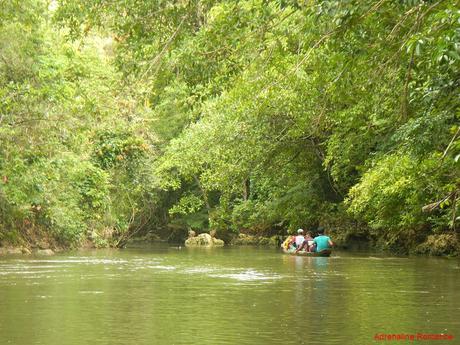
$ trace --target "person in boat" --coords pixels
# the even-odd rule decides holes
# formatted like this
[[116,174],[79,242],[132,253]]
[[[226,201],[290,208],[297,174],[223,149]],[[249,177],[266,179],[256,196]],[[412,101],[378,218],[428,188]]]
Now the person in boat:
[[281,246],[286,250],[289,250],[292,245],[293,244],[295,240],[295,236],[289,235],[286,239],[282,244]]
[[295,238],[294,242],[294,246],[296,249],[296,250],[301,247],[305,239],[303,233],[304,235],[304,233],[303,229],[298,229],[297,232],[297,236]]
[[297,248],[296,253],[302,250],[307,251],[305,252],[310,252],[313,246],[313,240],[314,240],[310,231],[307,231],[304,237],[304,240],[301,246]]
[[283,242],[282,246],[285,250],[289,250],[290,251],[295,250],[300,247],[303,243],[304,242],[303,229],[298,229],[297,231],[297,235],[295,236],[291,235]]
[[324,235],[324,228],[319,226],[318,231],[318,236],[315,237],[313,241],[316,246],[315,251],[316,252],[320,252],[324,250],[330,250],[334,245],[329,236]]

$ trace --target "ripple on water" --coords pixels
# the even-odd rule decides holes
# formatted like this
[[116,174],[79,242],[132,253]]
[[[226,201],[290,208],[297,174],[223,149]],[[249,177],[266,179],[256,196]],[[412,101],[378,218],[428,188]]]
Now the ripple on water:
[[158,265],[150,265],[146,267],[151,268],[152,268],[160,270],[164,270],[169,271],[176,270],[176,267],[174,266]]
[[113,264],[128,263],[129,261],[122,259],[106,259],[84,258],[86,257],[80,258],[72,258],[70,257],[66,259],[54,259],[32,260],[15,260],[15,262],[38,263],[71,263],[96,264]]
[[188,274],[204,274],[214,272],[218,269],[215,268],[207,267],[196,267],[192,268],[189,268],[184,270],[183,273]]
[[35,271],[14,271],[0,272],[0,275],[22,275],[37,274],[46,273],[50,273],[59,272],[56,270],[44,270],[40,271],[33,270]]
[[[11,343],[24,344],[31,338],[37,343],[55,345],[66,338],[70,339],[80,325],[94,326],[92,331],[80,332],[76,343],[83,344],[94,342],[109,343],[114,341],[126,344],[219,344],[321,344],[326,345],[371,343],[376,330],[385,329],[394,332],[423,326],[422,331],[456,329],[459,319],[451,316],[460,313],[458,293],[460,261],[448,261],[440,271],[439,261],[377,257],[366,258],[332,257],[322,261],[300,258],[301,265],[294,265],[291,260],[278,260],[274,253],[260,250],[244,251],[230,249],[226,251],[189,256],[178,252],[167,255],[150,252],[142,256],[137,252],[122,251],[110,256],[98,251],[98,257],[79,257],[57,256],[40,259],[35,257],[14,262],[10,259],[0,262],[0,307],[3,317],[0,321],[2,339],[12,339]],[[74,327],[65,327],[70,319],[60,317],[63,305],[65,301],[65,311],[79,311],[71,314]],[[53,333],[39,329],[41,319],[54,321],[49,324]],[[111,332],[107,333],[97,325],[102,319]],[[308,308],[313,308],[316,312],[308,312]],[[54,337],[54,332],[63,336]]]
[[271,275],[258,272],[254,270],[248,270],[238,273],[230,273],[212,274],[208,275],[211,277],[218,278],[227,278],[236,280],[241,281],[265,281],[276,280],[281,278],[281,276],[276,274],[271,274]]

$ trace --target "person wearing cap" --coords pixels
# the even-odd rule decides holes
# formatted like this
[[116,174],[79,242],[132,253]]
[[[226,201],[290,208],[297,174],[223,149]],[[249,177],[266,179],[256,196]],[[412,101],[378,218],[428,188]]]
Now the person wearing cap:
[[298,229],[297,232],[297,236],[295,238],[295,246],[296,248],[300,248],[304,242],[303,229]]
[[318,236],[315,237],[313,241],[316,246],[315,252],[320,252],[324,250],[329,250],[334,245],[330,238],[324,234],[324,228],[319,226],[318,231]]

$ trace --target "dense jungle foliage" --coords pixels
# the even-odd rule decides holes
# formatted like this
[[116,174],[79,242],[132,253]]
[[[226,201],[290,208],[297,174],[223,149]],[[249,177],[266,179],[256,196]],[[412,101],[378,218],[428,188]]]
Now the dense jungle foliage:
[[0,239],[4,243],[26,242],[31,245],[44,239],[63,246],[78,246],[89,240],[99,246],[124,244],[129,237],[151,231],[170,240],[183,239],[188,229],[213,230],[226,239],[239,232],[266,235],[283,234],[299,227],[326,226],[336,240],[368,239],[381,248],[436,254],[454,253],[458,248],[460,177],[460,11],[457,1],[383,0],[298,1],[136,0],[5,0],[0,2]]

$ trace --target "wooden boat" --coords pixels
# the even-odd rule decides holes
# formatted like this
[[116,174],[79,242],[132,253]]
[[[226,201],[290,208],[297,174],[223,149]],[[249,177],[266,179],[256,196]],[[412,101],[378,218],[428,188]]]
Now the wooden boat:
[[302,256],[321,257],[328,257],[330,256],[332,251],[328,249],[320,251],[321,252],[312,252],[300,251],[296,253],[296,252],[292,250],[288,250],[284,248],[283,247],[283,251],[286,255],[287,254],[295,256]]

